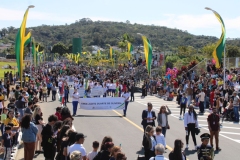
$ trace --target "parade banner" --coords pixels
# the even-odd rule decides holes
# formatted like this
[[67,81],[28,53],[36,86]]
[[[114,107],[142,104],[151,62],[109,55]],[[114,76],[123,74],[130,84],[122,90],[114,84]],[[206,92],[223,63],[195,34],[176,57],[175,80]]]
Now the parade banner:
[[93,88],[91,91],[91,96],[99,96],[104,95],[104,88]]
[[78,92],[80,97],[84,97],[85,95],[85,89],[84,88],[80,88],[79,90],[78,88]]
[[90,110],[120,110],[124,109],[125,105],[125,99],[122,97],[113,97],[109,98],[80,98],[79,103],[80,103],[80,107],[81,109]]

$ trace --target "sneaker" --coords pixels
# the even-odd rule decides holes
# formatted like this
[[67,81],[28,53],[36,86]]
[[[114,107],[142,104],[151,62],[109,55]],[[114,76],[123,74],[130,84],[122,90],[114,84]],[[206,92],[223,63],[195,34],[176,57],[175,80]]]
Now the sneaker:
[[185,149],[188,149],[189,148],[188,145],[187,143]]

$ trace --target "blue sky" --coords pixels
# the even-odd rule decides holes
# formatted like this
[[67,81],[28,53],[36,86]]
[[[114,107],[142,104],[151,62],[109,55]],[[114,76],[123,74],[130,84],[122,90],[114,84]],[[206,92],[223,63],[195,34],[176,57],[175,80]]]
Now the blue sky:
[[221,28],[219,23],[212,12],[204,9],[205,7],[209,7],[217,11],[222,17],[225,23],[227,34],[227,38],[240,38],[240,14],[239,10],[240,2],[239,0],[224,1],[220,0],[162,0],[97,0],[0,0],[0,29],[9,26],[19,27],[24,13],[28,5],[35,5],[35,8],[30,10],[27,25],[27,27],[45,24],[50,25],[61,25],[66,23],[69,24],[73,23],[77,20],[84,18],[90,18],[95,21],[99,20],[106,21],[113,21],[124,22],[129,19],[131,23],[147,24],[150,25],[152,24],[160,26],[165,26],[171,28],[177,28],[182,30],[186,30],[190,33],[197,35],[207,35],[220,37],[221,33]]

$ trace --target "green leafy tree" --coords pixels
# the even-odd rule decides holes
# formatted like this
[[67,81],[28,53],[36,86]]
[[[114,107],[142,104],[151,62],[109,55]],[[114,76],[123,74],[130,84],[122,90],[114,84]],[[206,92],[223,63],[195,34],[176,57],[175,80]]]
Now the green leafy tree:
[[216,46],[216,43],[213,43],[209,44],[203,47],[202,49],[202,53],[208,58],[212,58],[212,54]]
[[52,50],[53,53],[57,53],[61,55],[65,54],[67,52],[67,48],[64,44],[60,43],[58,43],[54,45],[52,49]]
[[240,52],[239,47],[230,45],[228,46],[227,47],[227,51],[226,56],[229,57],[239,57],[240,56]]

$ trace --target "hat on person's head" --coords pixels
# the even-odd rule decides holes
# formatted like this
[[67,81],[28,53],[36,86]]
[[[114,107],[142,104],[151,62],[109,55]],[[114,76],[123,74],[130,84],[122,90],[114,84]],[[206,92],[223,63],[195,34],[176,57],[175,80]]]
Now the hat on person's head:
[[236,90],[235,92],[234,90],[233,94],[237,94]]
[[210,134],[206,133],[203,134],[199,137],[203,140],[204,139],[210,139]]
[[75,137],[76,142],[77,141],[82,138],[86,138],[88,136],[86,136],[82,133],[77,133]]

